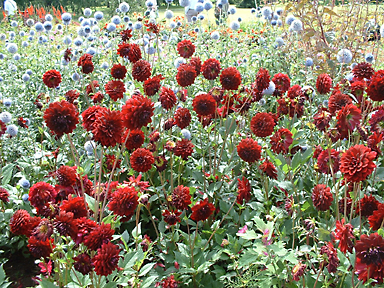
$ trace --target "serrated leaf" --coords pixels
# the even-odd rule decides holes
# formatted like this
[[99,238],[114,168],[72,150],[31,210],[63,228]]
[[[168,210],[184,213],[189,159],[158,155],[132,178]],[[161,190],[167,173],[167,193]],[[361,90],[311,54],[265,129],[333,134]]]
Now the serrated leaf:
[[12,177],[13,170],[16,164],[10,163],[8,164],[2,168],[1,177],[2,175],[2,185],[5,185],[9,183]]
[[151,287],[153,282],[156,280],[157,276],[151,276],[147,278],[141,283],[140,287],[143,288]]
[[42,278],[41,283],[40,281],[40,286],[43,288],[58,288],[60,287],[51,282],[47,279],[46,278]]
[[257,234],[256,235],[255,231],[251,230],[248,230],[244,233],[236,233],[236,235],[244,239],[249,240],[253,240],[259,238]]

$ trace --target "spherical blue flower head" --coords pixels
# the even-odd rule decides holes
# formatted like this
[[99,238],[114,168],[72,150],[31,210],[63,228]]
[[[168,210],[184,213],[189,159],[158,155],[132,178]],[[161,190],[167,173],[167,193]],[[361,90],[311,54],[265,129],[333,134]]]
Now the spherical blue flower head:
[[109,39],[105,37],[104,39],[103,37],[103,44],[106,45],[109,41]]
[[130,19],[129,16],[124,16],[123,19],[124,22],[127,23],[131,20]]
[[74,40],[74,44],[78,47],[82,45],[83,44],[83,40],[80,38],[75,38]]
[[215,31],[211,33],[211,39],[215,40],[219,40],[220,36],[219,32]]
[[22,200],[27,203],[29,202],[29,194],[23,194],[22,196]]
[[10,33],[9,31],[9,35],[12,39],[13,38],[16,36],[15,32],[11,31]]
[[96,147],[96,143],[93,141],[87,141],[84,145],[84,149],[88,152],[93,152]]
[[151,8],[155,5],[153,1],[151,0],[147,0],[145,3],[145,5],[149,8]]
[[196,22],[197,20],[197,16],[192,16],[191,20],[192,22]]
[[3,60],[4,58],[4,54],[0,53],[0,60]]
[[12,54],[16,53],[18,50],[18,48],[16,44],[14,43],[9,43],[7,47],[7,51]]
[[280,16],[281,16],[284,10],[281,8],[277,8],[276,10],[276,14]]
[[272,9],[271,11],[270,7],[264,7],[262,10],[263,17],[267,19],[271,17],[272,15]]
[[219,3],[217,4],[218,8],[222,9],[223,5],[222,3]]
[[204,5],[204,9],[207,11],[208,11],[213,8],[213,5],[211,1],[207,0],[202,4]]
[[91,21],[90,23],[89,19],[83,19],[85,20],[81,21],[81,26],[84,26],[82,27],[86,26],[90,26],[91,25]]
[[259,103],[260,106],[264,106],[266,104],[266,100],[263,98],[261,99],[260,99],[258,103]]
[[224,5],[228,4],[229,3],[228,0],[220,0],[221,4]]
[[181,64],[185,64],[186,62],[186,61],[183,57],[179,57],[174,61],[174,65],[177,70]]
[[174,13],[170,10],[167,10],[165,13],[165,18],[168,19],[172,19],[174,17]]
[[84,11],[84,16],[89,17],[92,15],[92,10],[89,8],[85,8]]
[[128,3],[124,2],[122,2],[121,4],[120,2],[119,8],[122,13],[127,13],[130,9],[130,5]]
[[323,104],[323,106],[327,108],[328,106],[328,100],[324,100],[322,104]]
[[86,50],[86,54],[89,54],[93,56],[97,53],[97,50],[95,48],[91,47],[90,47]]
[[152,55],[156,53],[156,48],[152,46],[146,46],[145,48],[147,49],[145,49],[147,54]]
[[140,22],[135,22],[133,26],[135,30],[140,30],[142,27],[142,23]]
[[51,21],[50,22],[53,20],[53,16],[50,14],[46,14],[45,16],[45,20],[47,21]]
[[231,7],[228,11],[231,15],[234,15],[237,11],[235,7]]
[[1,34],[0,35],[0,40],[3,41],[6,39],[6,35],[3,33]]
[[19,24],[15,21],[12,21],[11,24],[12,27],[17,27],[18,25]]
[[181,21],[177,21],[176,23],[177,27],[178,27],[182,26],[182,22]]
[[365,56],[365,61],[369,63],[372,63],[374,60],[374,55],[371,53],[367,53]]
[[92,31],[94,34],[98,34],[100,32],[100,28],[98,26],[94,26],[92,27]]
[[66,12],[61,15],[61,20],[62,20],[64,25],[69,25],[72,19],[72,15],[70,13]]
[[24,31],[20,31],[19,34],[20,37],[24,37],[25,36],[25,32]]
[[148,17],[149,16],[151,12],[148,10],[144,12],[144,16]]
[[[87,25],[88,26],[84,26],[83,28],[85,33],[87,34],[91,33],[91,27]],[[83,35],[86,36],[88,35]]]
[[251,14],[255,14],[256,13],[256,9],[255,8],[251,8],[251,12],[250,10]]
[[99,11],[97,11],[94,13],[94,17],[97,21],[101,21],[102,20],[104,16],[103,12]]
[[282,26],[282,22],[279,18],[279,20],[277,20],[277,24],[278,26]]
[[63,39],[63,43],[66,45],[70,45],[72,42],[72,40],[70,36],[65,36]]
[[42,23],[41,22],[37,22],[34,27],[36,28],[34,29],[38,32],[42,32],[44,29],[44,27]]
[[121,10],[118,8],[116,8],[115,12],[117,13],[121,13]]
[[28,189],[30,188],[30,184],[29,180],[28,180],[24,178],[22,178],[21,180],[20,178],[19,185],[24,189]]
[[84,29],[84,27],[79,27],[77,30],[78,35],[82,37],[86,37],[87,35],[87,34]]
[[185,7],[190,5],[190,0],[180,0],[179,2],[180,6]]
[[28,47],[29,45],[30,44],[26,41],[23,41],[22,44],[23,47]]
[[272,20],[271,23],[272,26],[277,26],[277,21],[276,20]]
[[108,23],[107,28],[106,27],[107,31],[112,32],[114,32],[116,29],[116,25],[113,23]]
[[30,30],[29,34],[30,36],[34,36],[35,35],[35,31],[34,30]]
[[346,75],[345,78],[347,80],[351,82],[351,80],[352,82],[354,78],[354,74],[352,73],[350,73]]
[[7,128],[6,133],[10,135],[12,137],[16,136],[18,133],[18,127],[16,125],[12,124],[8,125]]
[[72,78],[73,81],[79,81],[80,79],[80,75],[76,72],[74,73],[73,73],[71,78]]
[[291,23],[290,27],[291,27],[293,31],[298,32],[302,31],[303,29],[303,24],[301,20],[297,19],[296,19]]
[[285,44],[283,39],[281,37],[277,37],[275,40],[276,43],[278,47],[280,47],[284,45]]
[[200,30],[197,26],[195,29],[194,27],[194,32],[199,33],[200,31]]
[[115,24],[115,25],[119,25],[121,22],[121,18],[117,15],[116,15],[112,17],[111,22]]
[[272,19],[274,20],[278,20],[279,19],[279,15],[275,14],[274,13]]
[[262,93],[264,95],[272,95],[275,90],[275,86],[276,87],[274,82],[272,81],[270,81],[269,87],[263,90]]
[[86,19],[82,16],[81,15],[78,19],[78,20],[80,23],[80,24]]
[[14,54],[13,58],[15,61],[19,61],[21,57],[20,54],[16,53],[17,54]]
[[202,3],[198,3],[195,8],[195,10],[199,13],[203,12],[204,10],[204,5]]
[[355,62],[351,64],[350,69],[352,70],[359,64]]
[[350,50],[346,49],[342,49],[338,52],[337,57],[337,59],[339,63],[343,63],[344,64],[348,63],[352,61],[352,54]]
[[[0,120],[6,124],[10,122],[11,122],[12,118],[12,116],[9,112],[5,111],[4,110],[1,114],[0,112]],[[6,100],[5,98],[4,102]]]
[[101,66],[102,69],[108,69],[109,66],[107,62],[103,62]]
[[163,42],[164,41],[168,41],[169,40],[169,36],[165,34],[161,36],[163,37],[161,38]]
[[33,19],[29,18],[29,20],[28,18],[26,22],[27,26],[29,26],[30,27],[34,25],[34,23],[35,23]]
[[186,129],[183,129],[181,130],[182,138],[189,140],[191,139],[191,135],[190,131]]
[[31,41],[29,42],[33,41],[33,37],[31,36],[29,36],[28,39],[28,41]]
[[201,14],[200,14],[196,17],[199,18],[197,19],[201,21],[205,19],[205,15]]
[[176,28],[177,24],[176,23],[172,21],[171,23],[170,21],[169,27],[172,29]]
[[23,74],[23,76],[21,76],[21,79],[25,82],[27,82],[31,79],[28,74]]
[[232,30],[236,30],[240,29],[240,23],[236,21],[234,21],[230,23],[230,27]]
[[3,82],[3,77],[0,76],[0,82]]
[[313,66],[314,63],[312,58],[308,57],[305,59],[305,65],[306,67],[310,67]]
[[88,36],[87,39],[87,41],[91,42],[95,40],[95,37],[91,35],[92,36]]
[[287,16],[286,21],[285,21],[287,25],[291,25],[293,21],[295,21],[296,18],[292,15],[288,15],[290,16]]
[[31,76],[33,73],[34,72],[30,69],[27,69],[26,71],[26,75],[27,74]]

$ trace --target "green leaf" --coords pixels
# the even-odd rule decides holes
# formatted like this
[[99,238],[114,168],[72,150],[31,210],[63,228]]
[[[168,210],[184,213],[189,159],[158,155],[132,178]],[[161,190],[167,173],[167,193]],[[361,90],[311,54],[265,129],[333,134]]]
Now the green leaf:
[[384,167],[379,167],[377,169],[376,167],[375,179],[373,180],[378,181],[384,181]]
[[144,276],[151,270],[156,263],[149,263],[145,265],[140,269],[140,272],[139,277]]
[[256,232],[252,230],[248,230],[244,233],[236,233],[236,235],[241,237],[242,238],[248,240],[252,240],[257,239],[260,237],[255,233]]
[[157,276],[151,276],[147,278],[141,283],[140,287],[142,288],[146,288],[151,287],[153,282],[156,280]]
[[41,283],[40,281],[40,286],[43,288],[58,288],[60,287],[51,282],[47,279],[46,278],[42,278]]
[[84,192],[85,198],[85,199],[89,207],[92,211],[95,211],[95,205],[96,201],[95,198],[92,197],[85,193]]
[[10,163],[8,164],[2,168],[2,174],[1,172],[2,178],[2,185],[5,185],[9,183],[12,177],[13,170],[15,166],[15,164],[14,163]]

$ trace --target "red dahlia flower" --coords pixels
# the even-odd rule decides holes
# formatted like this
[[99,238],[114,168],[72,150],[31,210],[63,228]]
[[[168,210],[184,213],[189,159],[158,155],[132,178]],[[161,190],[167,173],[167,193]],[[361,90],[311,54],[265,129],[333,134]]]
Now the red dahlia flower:
[[349,104],[352,104],[352,100],[350,96],[345,94],[343,94],[338,90],[337,89],[333,91],[331,96],[330,97],[328,102],[329,112],[334,115],[336,112]]
[[15,212],[11,218],[9,223],[10,227],[10,231],[15,235],[25,235],[29,237],[31,232],[30,222],[30,218],[31,218],[29,214],[26,210],[20,209]]
[[327,74],[320,74],[317,79],[316,84],[317,91],[321,94],[326,94],[330,92],[332,87],[332,78]]
[[135,94],[131,98],[127,100],[125,105],[122,108],[122,116],[125,127],[132,130],[136,129],[140,129],[145,126],[152,122],[152,118],[154,109],[154,104],[151,99],[147,98],[142,95]]
[[59,183],[59,185],[66,186],[72,186],[76,184],[77,173],[76,172],[77,167],[71,167],[63,165],[56,171],[56,176],[57,180]]
[[353,68],[352,72],[355,78],[359,79],[357,80],[369,79],[373,76],[375,72],[372,66],[372,64],[365,62],[363,62],[358,64]]
[[120,79],[124,79],[126,75],[127,71],[126,67],[124,65],[118,64],[114,64],[111,69],[111,75],[113,78]]
[[180,282],[175,280],[174,275],[172,275],[162,280],[161,283],[160,282],[162,288],[176,288],[178,287],[178,283],[180,283]]
[[217,78],[221,70],[221,66],[219,61],[217,59],[211,58],[204,61],[204,62],[201,69],[202,69],[202,73],[204,77],[205,78],[209,80],[213,80]]
[[87,215],[88,204],[87,207],[85,203],[83,197],[73,197],[70,195],[68,199],[69,200],[64,200],[61,205],[60,208],[61,211],[69,212],[73,213],[74,220],[75,219],[88,216]]
[[189,156],[191,156],[193,152],[193,148],[194,146],[191,141],[186,139],[183,139],[176,142],[176,145],[173,151],[176,156],[180,156],[183,160],[187,160]]
[[79,116],[76,106],[64,100],[60,102],[55,102],[51,103],[44,113],[43,117],[47,126],[51,131],[53,133],[60,137],[64,134],[68,134],[72,132],[76,127],[79,122],[78,116]]
[[6,125],[1,119],[0,121],[0,138],[4,133],[5,135],[5,133],[7,129]]
[[370,228],[372,228],[372,230],[378,230],[383,226],[384,216],[384,205],[383,203],[379,203],[377,207],[377,210],[373,211],[372,215],[368,217]]
[[83,121],[82,125],[87,131],[91,131],[94,129],[94,125],[95,121],[97,118],[96,116],[99,111],[103,110],[107,110],[107,108],[98,106],[91,106],[81,113]]
[[289,148],[292,143],[293,143],[292,134],[288,129],[284,128],[280,128],[270,139],[271,146],[271,150],[276,153],[279,154],[281,153],[286,154],[289,152]]
[[297,264],[296,264],[292,270],[292,277],[294,281],[299,281],[302,276],[303,276],[306,269],[307,265],[303,264],[300,262]]
[[87,74],[93,73],[94,67],[92,60],[93,56],[87,53],[83,55],[79,58],[78,65],[80,67],[82,67],[82,73]]
[[362,145],[355,145],[347,150],[342,156],[340,162],[340,170],[344,175],[345,180],[349,182],[359,182],[365,180],[373,171],[376,166],[373,161],[376,157],[376,153],[369,148]]
[[191,41],[186,39],[177,44],[177,50],[180,56],[184,58],[190,58],[193,54],[195,51],[195,47]]
[[163,217],[165,222],[170,225],[174,225],[182,220],[180,218],[179,216],[183,213],[181,212],[176,210],[168,211],[170,210],[165,210],[162,214]]
[[220,78],[220,82],[224,90],[237,90],[239,86],[241,83],[241,75],[239,71],[234,67],[229,67],[225,69],[221,72]]
[[30,204],[34,206],[36,208],[42,208],[45,204],[54,200],[56,193],[56,192],[53,186],[45,182],[38,182],[31,187],[29,193],[29,198]]
[[178,69],[177,76],[176,74],[176,79],[178,83],[181,87],[186,87],[191,85],[194,83],[196,76],[197,78],[197,73],[194,66],[191,64],[181,64]]
[[299,98],[303,96],[304,96],[304,91],[303,93],[302,88],[301,86],[296,84],[297,85],[294,85],[288,89],[287,96],[291,99]]
[[277,170],[273,163],[268,160],[265,160],[259,167],[260,170],[270,178],[276,180],[277,178]]
[[117,144],[122,142],[123,124],[121,117],[121,111],[112,111],[108,109],[103,109],[96,114],[96,119],[94,123],[92,132],[94,136],[94,140],[98,142],[102,145],[108,147],[113,147]]
[[104,243],[106,243],[112,240],[112,236],[113,236],[115,231],[112,229],[110,224],[106,224],[102,223],[98,225],[92,229],[93,230],[89,232],[89,234],[85,236],[84,240],[84,244],[91,250],[95,250],[99,249],[102,245]]
[[65,93],[66,102],[67,101],[72,104],[73,104],[75,100],[77,100],[80,95],[80,93],[76,90],[70,90]]
[[135,63],[142,58],[140,47],[139,45],[132,43],[133,44],[127,43],[123,43],[118,45],[117,54],[124,58],[128,58],[131,63]]
[[[333,149],[328,150],[328,149],[322,151],[319,155],[317,159],[317,162],[318,170],[323,173],[327,174],[331,174],[331,172],[335,173],[334,174],[338,172],[339,171],[339,167],[340,159],[339,152]],[[331,166],[332,167],[332,171],[331,170]]]
[[379,205],[380,203],[374,196],[370,195],[371,196],[364,195],[364,197],[360,199],[360,200],[356,205],[356,214],[364,217],[368,217],[372,215],[374,211],[378,210]]
[[148,79],[144,82],[144,93],[148,96],[152,96],[156,94],[159,90],[161,85],[160,86],[160,81],[166,79],[160,74]]
[[353,234],[353,226],[349,223],[345,224],[345,220],[344,217],[341,221],[341,223],[338,219],[336,222],[336,228],[334,233],[332,234],[336,240],[339,240],[339,244],[338,246],[341,252],[346,253],[346,251],[352,253],[353,248],[354,246],[352,240],[355,239],[355,238]]
[[31,236],[35,237],[38,240],[44,241],[52,236],[53,232],[53,225],[52,225],[50,220],[46,219],[42,219],[39,223],[33,230],[31,234]]
[[82,253],[75,257],[73,257],[74,263],[74,267],[76,271],[78,271],[84,275],[85,275],[91,272],[93,268],[93,264],[92,264],[90,256],[86,253]]
[[201,70],[201,62],[200,58],[196,57],[192,57],[189,62],[189,64],[193,65],[193,68],[194,66],[196,72],[196,76],[198,76],[200,74]]
[[73,240],[77,240],[76,239],[78,232],[77,222],[75,218],[74,220],[73,214],[72,212],[68,212],[60,211],[59,215],[56,216],[54,220],[54,226],[57,232],[62,236],[70,236]]
[[288,76],[288,75],[282,73],[279,73],[275,74],[272,80],[275,84],[275,88],[274,95],[282,96],[290,87],[290,79]]
[[332,117],[331,113],[330,113],[325,109],[319,109],[318,113],[316,113],[313,117],[316,128],[320,131],[325,132],[328,127],[330,126],[329,123]]
[[366,91],[368,96],[374,101],[380,101],[384,100],[384,70],[378,70],[371,78],[368,86]]
[[27,246],[32,256],[38,259],[42,257],[44,258],[48,258],[52,252],[52,248],[56,247],[53,243],[53,239],[47,239],[44,241],[38,240],[35,236],[34,238],[33,236],[29,238]]
[[48,70],[50,71],[46,71],[43,76],[43,81],[45,85],[49,88],[54,88],[58,87],[62,80],[60,72],[56,70]]
[[151,152],[148,150],[144,148],[138,148],[131,154],[130,163],[133,169],[138,172],[145,172],[149,171],[154,163],[154,158]]
[[269,113],[263,112],[259,112],[261,113],[258,113],[252,118],[250,126],[252,131],[256,136],[261,137],[265,137],[270,136],[273,132],[275,125],[275,120]]
[[174,114],[174,119],[175,123],[180,129],[184,129],[185,128],[190,124],[191,120],[191,114],[189,110],[190,109],[180,107],[180,108],[177,109]]
[[323,261],[322,265],[327,265],[327,269],[329,273],[334,273],[337,271],[337,267],[338,267],[340,263],[339,259],[337,255],[337,250],[336,250],[331,242],[328,242],[327,245],[321,247],[320,255],[321,254],[322,255],[326,254],[327,255],[327,259]]
[[186,210],[191,203],[191,197],[189,187],[186,187],[182,185],[180,185],[176,187],[172,193],[171,198],[171,205],[180,210]]
[[150,63],[145,60],[141,59],[134,63],[132,67],[132,77],[136,80],[140,82],[143,82],[148,79],[151,75],[151,67]]
[[312,197],[313,203],[317,210],[321,211],[325,211],[329,209],[331,205],[333,200],[333,196],[330,188],[323,184],[319,184],[314,187],[312,194]]
[[237,202],[238,204],[243,205],[244,199],[246,204],[247,203],[250,201],[252,195],[251,194],[251,186],[249,181],[250,180],[246,179],[243,175],[242,180],[238,179],[238,189]]
[[105,86],[105,90],[106,92],[112,100],[117,101],[118,99],[122,99],[124,96],[124,92],[126,92],[126,90],[125,86],[123,82],[119,80],[112,80],[108,82],[107,82]]
[[169,110],[174,106],[176,105],[177,99],[172,89],[168,88],[163,86],[161,89],[161,92],[159,96],[159,100],[161,103],[161,105],[164,109]]
[[192,103],[193,109],[198,115],[200,117],[211,115],[215,113],[217,104],[215,100],[212,95],[204,93],[195,96]]
[[206,220],[215,210],[215,206],[212,204],[208,202],[208,198],[207,198],[202,201],[197,202],[192,208],[192,210],[191,219],[197,222]]
[[[125,143],[127,150],[133,150],[141,147],[144,142],[144,138],[145,138],[144,134],[141,129],[140,131],[139,129],[131,130],[127,129],[124,134],[123,138],[124,140],[127,139]],[[127,138],[128,135],[128,139]]]
[[121,39],[123,42],[127,42],[131,37],[132,39],[132,29],[128,28],[120,32],[121,38]]
[[120,256],[119,255],[120,250],[117,245],[113,244],[110,242],[106,243],[103,243],[101,247],[97,250],[97,254],[92,258],[92,262],[94,266],[94,269],[97,275],[101,275],[106,276],[110,275],[114,270],[118,268],[118,264]]
[[257,74],[256,73],[255,88],[259,91],[261,92],[269,87],[270,83],[270,76],[268,70],[263,68],[260,68]]
[[118,189],[112,193],[111,200],[108,205],[109,210],[113,211],[114,214],[119,215],[124,217],[124,221],[128,221],[132,216],[134,212],[138,205],[138,194],[135,188],[127,186],[128,187],[123,187]]
[[240,141],[240,142],[237,146],[237,152],[240,158],[245,161],[249,163],[252,163],[259,160],[261,157],[261,147],[256,141],[251,138],[245,138]]
[[4,202],[2,203],[8,203],[9,201],[9,192],[4,188],[0,187],[0,200]]
[[351,104],[349,104],[345,106],[340,110],[339,111],[337,115],[337,122],[336,126],[337,128],[341,138],[348,138],[349,134],[360,124],[361,117],[362,118],[360,109],[358,109],[355,105]]

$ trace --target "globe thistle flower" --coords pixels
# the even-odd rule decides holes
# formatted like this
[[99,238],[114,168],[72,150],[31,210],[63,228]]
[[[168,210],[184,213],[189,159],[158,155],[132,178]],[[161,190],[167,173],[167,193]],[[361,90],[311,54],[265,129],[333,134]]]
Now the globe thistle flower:
[[293,30],[291,31],[300,32],[303,30],[303,24],[300,19],[296,19],[291,23],[290,28],[291,29]]
[[174,13],[170,10],[167,10],[165,13],[165,18],[168,19],[172,19],[174,17]]
[[12,124],[10,125],[8,125],[7,128],[6,133],[12,137],[16,136],[18,132],[18,127],[16,125]]
[[190,5],[190,1],[188,0],[180,0],[179,3],[181,7],[186,7]]
[[215,31],[211,33],[211,39],[215,40],[219,40],[220,38],[220,33],[216,31]]
[[203,5],[205,10],[208,11],[213,8],[213,5],[211,1],[209,0],[205,0],[207,1],[204,1]]
[[292,15],[288,15],[290,16],[287,16],[286,20],[286,24],[289,25],[291,25],[294,20],[295,22],[296,18]]
[[269,84],[268,88],[264,89],[262,92],[263,95],[272,95],[274,92],[276,87],[274,82],[272,81],[270,81]]
[[121,18],[117,15],[116,15],[111,18],[111,22],[115,24],[115,25],[119,25],[121,22]]
[[95,17],[96,21],[101,21],[104,17],[104,16],[103,12],[99,11],[96,11],[94,14],[94,19]]
[[121,4],[120,2],[119,8],[122,13],[126,13],[129,12],[130,8],[130,5],[128,3],[124,2],[122,2]]
[[64,25],[69,25],[72,19],[72,15],[70,13],[66,12],[61,15],[61,20],[62,20]]
[[313,64],[313,59],[309,57],[308,56],[305,60],[305,65],[306,67],[310,67],[313,66],[314,62]]
[[351,62],[353,57],[351,51],[347,49],[342,49],[338,52],[337,56],[337,60],[339,63],[346,64]]
[[10,122],[11,122],[12,118],[12,116],[9,112],[5,111],[1,113],[0,114],[0,121],[1,121],[6,124]]
[[16,44],[14,43],[9,43],[7,46],[7,51],[12,54],[15,54],[18,50],[18,48]]
[[85,8],[83,12],[84,16],[89,17],[92,15],[92,10],[89,8]]
[[29,180],[28,180],[24,178],[23,178],[19,180],[19,185],[24,189],[28,189],[30,188],[30,184]]
[[140,30],[143,26],[141,22],[136,22],[133,24],[133,28],[136,30]]
[[272,11],[270,7],[263,7],[263,8],[261,12],[263,16],[265,19],[269,19],[271,17],[272,13]]
[[367,53],[365,56],[365,61],[369,63],[372,63],[374,60],[374,55],[371,53]]
[[34,20],[30,18],[29,19],[28,18],[26,22],[27,26],[29,26],[30,27],[34,25]]
[[230,27],[232,30],[236,30],[240,29],[240,23],[238,21],[234,21],[230,23]]
[[42,32],[44,29],[44,27],[42,23],[40,22],[36,22],[35,27],[34,25],[36,32]]

